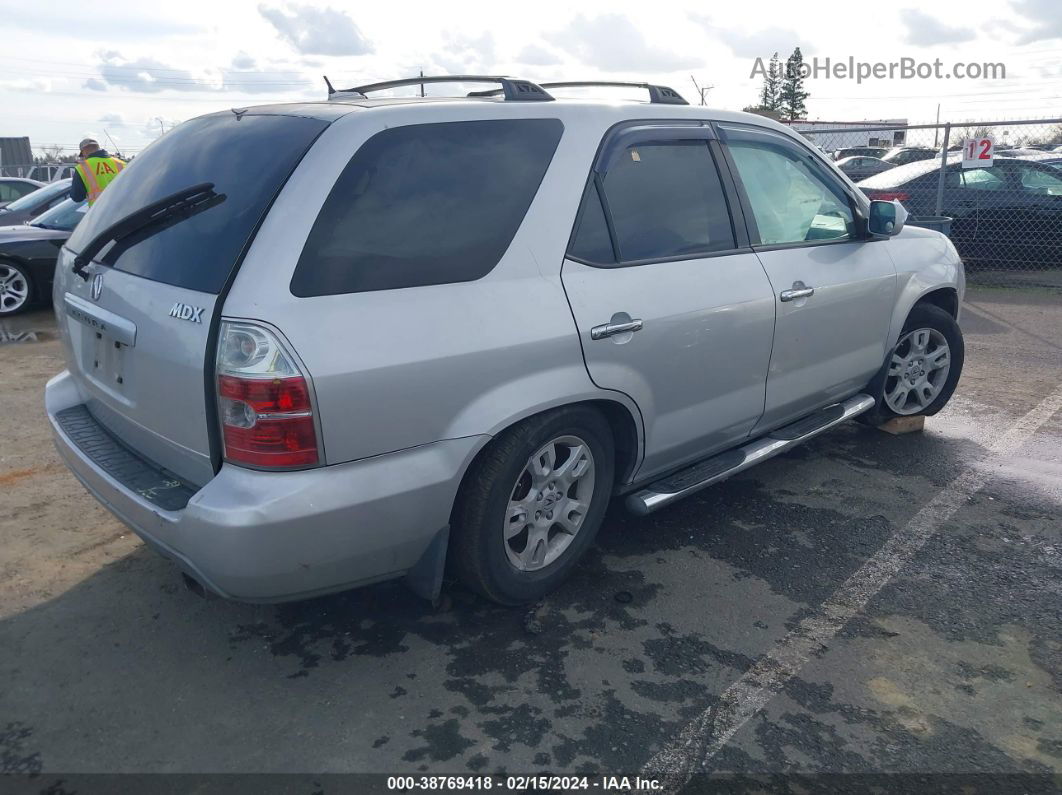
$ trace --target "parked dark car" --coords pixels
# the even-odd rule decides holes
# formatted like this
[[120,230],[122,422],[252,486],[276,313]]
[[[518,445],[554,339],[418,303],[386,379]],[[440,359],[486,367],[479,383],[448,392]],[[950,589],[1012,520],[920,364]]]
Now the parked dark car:
[[0,227],[0,317],[6,317],[22,311],[36,303],[50,300],[56,262],[61,247],[84,216],[87,206],[67,198],[43,214],[28,223]]
[[996,156],[1015,157],[1019,158],[1032,157],[1038,157],[1045,153],[1041,150],[1030,147],[1018,147],[1016,148],[998,148],[994,151]]
[[857,156],[844,158],[836,162],[838,168],[854,181],[859,181],[894,167],[894,165],[875,157],[865,157]]
[[850,157],[862,157],[881,158],[889,149],[885,147],[858,146],[856,147],[848,147],[839,149],[833,152],[832,156],[835,161]]
[[[1032,160],[996,157],[991,168],[961,168],[961,154],[949,155],[946,167],[942,214],[953,218],[950,236],[965,263],[997,267],[1012,263],[1062,265],[1062,173],[1056,167]],[[871,199],[899,200],[912,215],[934,215],[940,166],[936,160],[913,163],[888,170],[859,183],[859,187]]]
[[0,208],[26,195],[35,191],[45,184],[28,178],[6,178],[0,177]]
[[45,185],[0,209],[0,226],[22,224],[35,218],[61,202],[68,197],[70,191],[71,179],[65,179]]
[[899,166],[930,159],[938,158],[940,154],[939,150],[927,147],[894,147],[881,157],[884,161],[894,166]]
[[1035,154],[1019,156],[1019,159],[1051,166],[1055,168],[1062,168],[1062,153],[1057,153],[1040,151]]

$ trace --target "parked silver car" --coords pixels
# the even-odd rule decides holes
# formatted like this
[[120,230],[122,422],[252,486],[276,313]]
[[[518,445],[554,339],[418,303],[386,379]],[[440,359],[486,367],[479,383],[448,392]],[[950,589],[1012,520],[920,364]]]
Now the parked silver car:
[[672,90],[648,85],[651,103],[553,99],[546,84],[486,77],[503,88],[458,98],[366,99],[363,95],[401,80],[336,93],[330,101],[233,110],[187,121],[152,144],[107,189],[60,253],[54,292],[68,367],[47,384],[46,406],[60,453],[86,488],[149,544],[176,561],[194,587],[247,602],[291,600],[404,575],[417,592],[436,598],[446,571],[493,600],[514,605],[539,598],[568,576],[592,543],[610,498],[621,496],[635,513],[649,513],[858,414],[873,421],[940,410],[955,388],[964,359],[957,317],[964,287],[963,266],[946,236],[906,225],[899,204],[869,201],[826,158],[785,127],[759,116],[690,107]]

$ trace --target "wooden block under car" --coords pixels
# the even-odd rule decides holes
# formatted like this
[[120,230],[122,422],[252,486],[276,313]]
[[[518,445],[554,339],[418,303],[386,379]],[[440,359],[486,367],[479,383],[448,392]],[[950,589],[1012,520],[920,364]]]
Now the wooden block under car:
[[894,435],[898,435],[923,431],[925,422],[925,415],[915,415],[911,416],[906,416],[896,417],[878,426],[879,429]]

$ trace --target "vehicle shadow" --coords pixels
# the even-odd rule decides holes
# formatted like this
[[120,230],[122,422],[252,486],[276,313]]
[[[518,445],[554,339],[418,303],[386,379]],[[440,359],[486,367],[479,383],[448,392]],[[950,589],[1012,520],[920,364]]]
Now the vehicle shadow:
[[[751,666],[756,656],[726,645],[708,605],[690,605],[685,592],[695,592],[707,566],[723,566],[732,580],[755,580],[784,607],[750,604],[743,607],[750,628],[770,625],[780,631],[812,610],[885,542],[895,525],[857,496],[867,482],[903,482],[912,515],[932,485],[981,453],[969,440],[926,435],[895,438],[867,428],[843,428],[648,518],[632,517],[617,502],[610,508],[597,543],[570,581],[540,604],[514,609],[499,608],[460,588],[448,586],[448,606],[437,611],[396,581],[292,604],[254,605],[203,599],[186,590],[172,564],[142,546],[54,598],[0,622],[1,713],[7,715],[10,748],[0,750],[12,770],[60,764],[76,752],[79,725],[90,733],[112,727],[116,738],[140,749],[133,757],[103,755],[86,766],[109,770],[150,765],[155,744],[180,738],[189,757],[227,759],[204,735],[204,724],[224,723],[222,731],[274,723],[278,713],[301,713],[307,706],[331,716],[354,687],[367,714],[385,714],[416,697],[432,721],[442,716],[457,721],[454,731],[465,731],[470,713],[482,720],[501,710],[510,716],[529,697],[571,711],[588,699],[587,669],[566,663],[599,648],[624,661],[620,674],[631,681],[609,680],[603,706],[585,719],[594,725],[627,709],[613,691],[643,682],[681,690],[658,697],[684,710],[702,709],[714,696],[688,678],[717,668],[720,688]],[[639,713],[636,735],[643,751],[682,723]],[[827,493],[805,500],[792,481],[818,468]],[[240,753],[266,767],[282,763],[272,739]],[[445,757],[445,740],[424,740],[425,726],[414,723],[412,734],[428,744],[427,758]],[[610,761],[597,746],[578,747],[621,766],[624,751]],[[684,621],[699,629],[677,638],[673,625]],[[767,651],[775,635],[765,634],[757,649]],[[666,570],[671,585],[663,586],[657,573]],[[530,713],[527,726],[544,720]],[[498,733],[516,731],[506,723]]]

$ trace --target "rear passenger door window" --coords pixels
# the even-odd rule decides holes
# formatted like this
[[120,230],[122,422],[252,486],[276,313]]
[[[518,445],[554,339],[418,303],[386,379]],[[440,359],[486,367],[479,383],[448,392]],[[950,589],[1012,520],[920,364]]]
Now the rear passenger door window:
[[291,282],[292,294],[302,297],[371,291],[469,281],[485,276],[499,262],[519,228],[556,150],[563,128],[556,118],[435,123],[396,127],[378,133],[363,144],[343,170],[323,206],[305,244]]
[[624,262],[696,255],[735,249],[735,239],[720,179],[705,140],[665,142],[629,145],[612,164],[601,182],[607,207],[611,217],[619,256]]
[[830,177],[809,151],[775,133],[741,128],[724,128],[728,149],[738,172],[762,245],[780,245],[847,240],[855,238],[855,222],[850,200],[837,181]]

